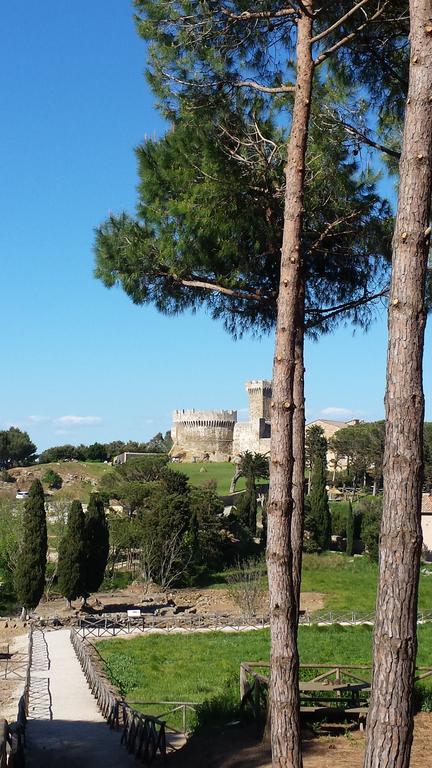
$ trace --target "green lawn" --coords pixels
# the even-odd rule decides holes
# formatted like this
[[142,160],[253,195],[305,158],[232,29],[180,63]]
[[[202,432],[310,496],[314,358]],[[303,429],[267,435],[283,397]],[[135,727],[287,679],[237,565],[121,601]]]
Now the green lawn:
[[[164,707],[152,707],[144,702],[168,701],[213,702],[223,699],[228,710],[232,715],[238,703],[239,666],[241,661],[266,661],[269,654],[269,634],[267,629],[243,633],[217,633],[163,636],[157,635],[124,640],[116,639],[101,641],[97,646],[106,662],[110,678],[117,684],[128,701],[139,710],[160,715]],[[301,662],[307,664],[315,663],[370,664],[372,648],[372,628],[367,626],[345,627],[336,625],[331,627],[299,627],[299,649]],[[419,640],[418,665],[432,665],[432,625],[418,626]],[[167,718],[170,723],[178,727],[180,721]]]
[[[378,569],[376,564],[371,562],[366,556],[349,558],[342,554],[326,554],[322,555],[304,555],[302,574],[302,591],[317,591],[325,594],[325,609],[339,611],[373,611],[375,604]],[[432,576],[426,576],[422,574],[420,578],[419,603],[419,610],[432,609]]]
[[[188,463],[170,463],[169,467],[187,475],[192,485],[197,486],[202,486],[210,480],[215,480],[217,484],[216,490],[218,494],[225,495],[229,493],[230,484],[236,469],[235,464],[228,462],[206,462]],[[236,491],[244,490],[245,486],[244,478],[240,478],[236,485]]]

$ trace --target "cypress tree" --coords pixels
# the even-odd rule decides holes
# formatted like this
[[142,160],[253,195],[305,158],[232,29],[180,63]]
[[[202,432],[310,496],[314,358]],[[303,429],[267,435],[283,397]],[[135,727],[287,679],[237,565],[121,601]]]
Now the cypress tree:
[[68,518],[65,534],[59,545],[58,562],[58,583],[61,594],[67,599],[69,606],[72,600],[85,594],[85,576],[86,562],[85,539],[85,519],[81,503],[75,499],[72,503]]
[[326,471],[324,462],[322,456],[317,456],[314,463],[312,479],[312,488],[310,496],[310,507],[311,511],[310,515],[313,521],[315,538],[320,549],[324,550],[329,548],[331,540],[331,522],[326,485]]
[[14,578],[16,594],[19,601],[23,607],[23,612],[27,609],[34,609],[38,604],[44,592],[47,550],[47,533],[44,494],[43,487],[39,480],[35,480],[32,484],[24,506],[23,521],[23,537]]
[[354,518],[352,506],[351,501],[349,501],[348,506],[347,512],[346,529],[346,553],[349,557],[353,555],[354,533]]
[[103,502],[97,494],[91,494],[87,512],[85,516],[85,537],[86,559],[85,586],[87,593],[97,592],[103,580],[109,552],[109,532]]

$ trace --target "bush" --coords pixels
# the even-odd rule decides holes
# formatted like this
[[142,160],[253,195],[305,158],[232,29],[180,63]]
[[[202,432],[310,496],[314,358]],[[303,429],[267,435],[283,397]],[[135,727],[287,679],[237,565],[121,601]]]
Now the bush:
[[237,690],[238,688],[238,676],[237,674],[225,680],[224,685],[224,691],[203,702],[197,707],[195,717],[194,732],[211,727],[222,727],[233,721],[237,721],[241,715]]
[[3,482],[10,483],[14,483],[17,481],[16,480],[6,469],[2,469],[0,472],[0,480]]
[[63,482],[62,477],[56,472],[50,468],[45,473],[42,477],[42,482],[48,485],[49,489],[61,489]]
[[247,617],[252,618],[258,613],[264,613],[266,608],[265,604],[266,570],[265,562],[262,560],[245,560],[243,561],[238,561],[236,568],[227,577],[230,597],[242,610]]
[[414,707],[416,712],[420,711],[423,712],[432,712],[432,688],[428,687],[424,685],[416,685],[414,693]]
[[377,562],[379,553],[379,539],[382,511],[382,499],[375,497],[366,497],[357,505],[356,512],[361,514],[361,537],[368,555],[372,561]]

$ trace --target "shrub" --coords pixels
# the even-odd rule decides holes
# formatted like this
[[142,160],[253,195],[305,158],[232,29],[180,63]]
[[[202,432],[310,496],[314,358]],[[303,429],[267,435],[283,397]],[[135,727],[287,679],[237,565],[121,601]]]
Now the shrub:
[[17,481],[16,480],[6,469],[2,469],[0,472],[0,480],[3,482],[10,483],[14,483]]
[[49,468],[42,477],[42,482],[48,485],[49,489],[61,489],[63,482],[62,477],[56,472],[51,468]]

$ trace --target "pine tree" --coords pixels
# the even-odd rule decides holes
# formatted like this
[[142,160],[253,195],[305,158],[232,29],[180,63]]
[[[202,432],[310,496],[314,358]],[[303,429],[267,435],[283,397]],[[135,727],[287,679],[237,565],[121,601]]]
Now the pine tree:
[[58,562],[58,583],[61,594],[67,599],[69,606],[72,600],[85,594],[85,572],[86,562],[85,539],[85,519],[81,503],[75,499],[72,503],[68,518],[66,532],[59,545]]
[[310,497],[311,518],[313,522],[314,528],[313,534],[320,549],[324,550],[329,548],[331,540],[331,519],[329,509],[326,485],[326,469],[325,464],[321,456],[317,456],[316,460],[314,464],[312,479],[312,488]]
[[353,555],[354,533],[354,519],[352,505],[350,500],[348,503],[347,515],[346,528],[346,553],[349,557]]
[[97,494],[91,494],[87,512],[85,516],[85,536],[86,558],[85,586],[88,593],[96,592],[99,588],[103,580],[109,552],[109,532],[105,514],[103,501],[99,498]]
[[47,547],[47,530],[43,487],[39,480],[34,480],[25,503],[23,517],[23,537],[14,579],[17,597],[24,609],[34,609],[38,604],[42,596],[45,584],[45,578]]

